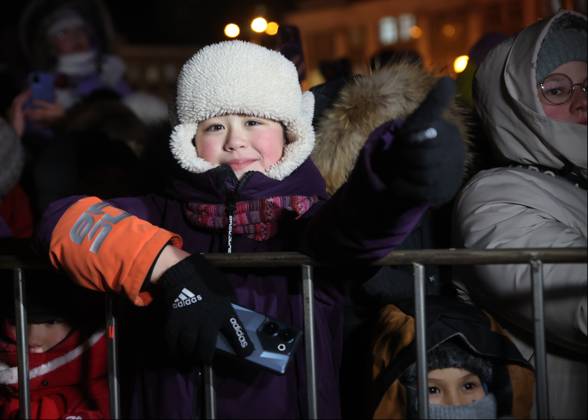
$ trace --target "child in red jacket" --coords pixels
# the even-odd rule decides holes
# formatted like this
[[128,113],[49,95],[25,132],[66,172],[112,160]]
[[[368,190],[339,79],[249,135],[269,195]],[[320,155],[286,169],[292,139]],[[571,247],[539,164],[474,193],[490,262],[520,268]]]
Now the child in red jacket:
[[[47,272],[40,272],[27,276],[26,288],[30,377],[31,419],[101,419],[109,417],[109,395],[107,369],[107,350],[105,332],[101,327],[103,311],[101,307],[102,298],[98,299],[62,278],[48,279],[57,275]],[[19,395],[16,340],[13,309],[10,290],[3,290],[2,297],[0,328],[0,419],[19,418]],[[9,282],[3,281],[2,289],[8,289]]]

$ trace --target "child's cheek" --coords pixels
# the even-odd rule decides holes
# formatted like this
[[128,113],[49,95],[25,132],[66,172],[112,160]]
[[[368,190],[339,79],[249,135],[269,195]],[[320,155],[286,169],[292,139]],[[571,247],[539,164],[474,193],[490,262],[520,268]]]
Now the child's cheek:
[[196,142],[196,151],[199,157],[209,162],[210,163],[215,164],[220,163],[219,160],[220,151],[218,146],[213,142],[202,140]]
[[283,156],[285,144],[285,140],[283,134],[278,131],[276,132],[271,132],[265,133],[263,137],[259,139],[258,144],[262,154],[265,162],[268,167],[278,162]]

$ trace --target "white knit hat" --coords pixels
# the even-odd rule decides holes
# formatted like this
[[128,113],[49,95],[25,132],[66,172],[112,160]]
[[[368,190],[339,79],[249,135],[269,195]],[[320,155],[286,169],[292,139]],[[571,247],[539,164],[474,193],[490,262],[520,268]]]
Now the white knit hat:
[[306,160],[313,149],[315,138],[312,122],[314,106],[314,95],[309,92],[302,93],[295,65],[279,53],[258,45],[242,41],[226,41],[204,47],[185,63],[179,75],[177,89],[177,117],[179,124],[175,126],[170,141],[171,151],[181,166],[189,172],[202,173],[216,166],[199,157],[193,142],[199,122],[217,116],[232,114],[249,115],[274,120],[282,123],[286,129],[287,142],[282,159],[266,171],[266,176],[280,181],[290,174]]

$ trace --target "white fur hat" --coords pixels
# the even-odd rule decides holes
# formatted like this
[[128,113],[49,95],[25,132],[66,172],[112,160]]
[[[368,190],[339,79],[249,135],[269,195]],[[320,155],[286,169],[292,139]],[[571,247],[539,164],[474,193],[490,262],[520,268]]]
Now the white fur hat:
[[199,157],[193,142],[199,122],[217,116],[231,114],[240,114],[261,117],[281,122],[286,128],[287,143],[281,160],[267,170],[266,175],[272,179],[281,180],[290,174],[307,159],[313,149],[315,138],[312,122],[314,106],[314,96],[309,92],[302,93],[299,83],[297,71],[293,63],[277,52],[255,44],[242,41],[226,41],[204,47],[185,63],[179,75],[177,89],[177,118],[179,123],[174,128],[170,141],[171,151],[182,167],[190,172],[199,173],[207,171],[215,166]]

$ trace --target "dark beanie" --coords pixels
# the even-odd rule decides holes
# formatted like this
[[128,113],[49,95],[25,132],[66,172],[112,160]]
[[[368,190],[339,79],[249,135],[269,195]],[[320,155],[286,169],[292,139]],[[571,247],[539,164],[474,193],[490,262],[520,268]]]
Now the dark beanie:
[[555,69],[561,65],[571,61],[587,61],[587,40],[586,21],[575,15],[565,14],[553,22],[543,41],[537,57],[536,77],[537,81],[542,81]]
[[[493,370],[491,361],[471,351],[462,340],[450,339],[436,346],[427,352],[427,365],[429,371],[437,369],[454,368],[463,369],[475,374],[479,377],[485,389],[491,384],[493,376]],[[409,418],[415,418],[418,412],[417,395],[417,372],[416,363],[412,363],[403,373],[398,380],[406,387],[407,393],[407,407]]]

